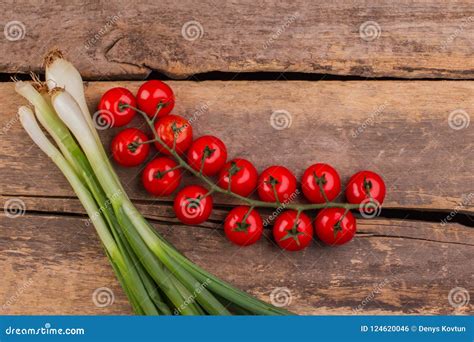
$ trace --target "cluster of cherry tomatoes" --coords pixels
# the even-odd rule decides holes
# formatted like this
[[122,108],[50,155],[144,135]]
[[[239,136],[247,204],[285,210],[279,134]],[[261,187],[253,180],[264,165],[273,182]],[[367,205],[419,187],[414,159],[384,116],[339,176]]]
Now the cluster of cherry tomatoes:
[[[283,166],[271,166],[264,170],[259,175],[254,165],[248,160],[237,158],[227,161],[227,149],[223,141],[214,136],[208,135],[193,139],[193,128],[185,118],[171,113],[175,103],[175,99],[172,89],[162,81],[152,80],[144,83],[139,89],[136,97],[127,89],[119,87],[111,89],[102,96],[99,105],[99,111],[103,121],[108,122],[110,126],[118,127],[128,124],[136,114],[136,107],[151,118],[155,117],[154,128],[158,136],[170,149],[174,149],[187,163],[190,167],[207,177],[216,177],[218,186],[239,196],[248,197],[256,191],[260,200],[266,202],[275,202],[278,206],[292,198],[297,190],[297,179],[290,170]],[[322,242],[329,245],[340,245],[352,240],[356,230],[356,221],[351,212],[343,208],[332,207],[321,209],[313,222],[304,212],[295,210],[285,210],[278,215],[273,225],[273,235],[276,242],[283,249],[294,251],[303,249],[309,245],[313,238],[313,231]],[[146,191],[155,196],[167,196],[173,193],[181,183],[183,168],[171,157],[171,153],[158,142],[153,143],[162,156],[149,161],[142,174],[142,182]],[[305,197],[310,203],[323,204],[334,200],[341,194],[341,179],[336,170],[328,164],[316,163],[306,169],[301,179],[301,188]],[[174,199],[174,210],[178,219],[185,224],[199,224],[208,219],[213,209],[212,191],[198,185],[190,185],[179,190]],[[238,206],[229,212],[224,223],[225,235],[234,243],[243,246],[251,245],[261,238],[264,226],[262,218],[255,208],[248,206]],[[150,152],[150,139],[144,132],[136,128],[127,128],[117,134],[111,144],[112,156],[117,163],[126,167],[137,166],[146,160]],[[372,171],[361,171],[351,177],[345,190],[345,195],[348,202],[354,204],[361,204],[368,200],[381,204],[385,196],[385,186],[381,177]]]

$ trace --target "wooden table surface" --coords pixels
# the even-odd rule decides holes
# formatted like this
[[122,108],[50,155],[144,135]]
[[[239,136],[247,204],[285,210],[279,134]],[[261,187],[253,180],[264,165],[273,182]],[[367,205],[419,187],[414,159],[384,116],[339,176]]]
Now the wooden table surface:
[[[40,70],[42,57],[51,47],[61,47],[86,78],[86,97],[94,110],[102,93],[113,86],[124,86],[135,92],[145,77],[171,77],[170,85],[176,93],[176,113],[193,119],[195,135],[216,134],[227,144],[230,156],[241,156],[254,162],[259,171],[272,164],[283,164],[300,176],[306,167],[315,162],[328,162],[338,169],[344,182],[356,171],[367,168],[382,174],[389,190],[380,216],[372,220],[358,219],[358,232],[353,242],[338,248],[327,248],[316,241],[300,254],[279,251],[269,234],[253,247],[237,248],[225,239],[221,224],[228,210],[237,203],[224,196],[215,197],[216,207],[209,221],[196,227],[182,226],[173,215],[171,197],[158,199],[147,195],[140,184],[140,168],[126,169],[115,167],[126,189],[143,214],[186,256],[214,274],[268,302],[275,288],[285,288],[292,298],[287,308],[301,314],[472,314],[474,267],[474,123],[469,124],[474,111],[474,9],[470,1],[430,1],[396,4],[392,1],[320,3],[300,1],[237,1],[229,3],[181,1],[177,4],[110,2],[71,3],[53,2],[40,8],[33,2],[8,3],[0,15],[6,39],[1,39],[0,70],[6,82],[0,83],[0,173],[0,201],[5,210],[0,213],[0,314],[131,314],[131,310],[107,260],[93,228],[87,224],[85,212],[63,176],[25,135],[15,114],[18,106],[26,103],[16,94],[7,76]],[[108,287],[115,299],[108,306],[96,305],[92,299],[95,290]],[[270,117],[276,112],[285,116],[284,129],[275,129]],[[100,131],[104,144],[108,145],[117,129]],[[137,119],[132,125],[140,127],[144,123]],[[7,210],[18,207],[17,215]]]

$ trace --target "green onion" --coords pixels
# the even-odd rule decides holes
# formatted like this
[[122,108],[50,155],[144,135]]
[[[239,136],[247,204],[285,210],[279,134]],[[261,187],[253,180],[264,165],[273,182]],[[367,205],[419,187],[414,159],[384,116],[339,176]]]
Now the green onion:
[[[55,51],[48,55],[46,62],[46,76],[51,98],[28,83],[20,82],[16,83],[16,90],[30,102],[34,107],[37,118],[53,139],[58,149],[48,140],[37,123],[33,112],[28,107],[21,107],[19,111],[22,125],[35,143],[50,157],[66,177],[85,208],[101,240],[118,279],[130,301],[136,314],[154,315],[163,314],[200,315],[204,314],[217,315],[239,314],[272,315],[291,314],[286,311],[263,302],[237,289],[200,268],[181,254],[162,237],[140,213],[129,199],[106,155],[90,116],[85,99],[82,79],[74,66],[63,58],[61,52]],[[37,88],[41,90],[45,85],[38,85],[39,81],[35,79]]]
[[147,314],[158,314],[153,304],[146,300],[145,289],[139,286],[141,283],[133,281],[133,277],[138,277],[134,272],[133,266],[124,259],[108,229],[107,225],[100,215],[96,215],[98,209],[90,193],[84,186],[72,168],[56,147],[54,147],[44,134],[38,124],[32,111],[27,107],[19,107],[19,117],[22,125],[27,133],[36,144],[57,166],[63,173],[70,183],[87,212],[106,250],[112,261],[116,266],[125,284],[129,284],[134,298],[141,300],[141,304]]

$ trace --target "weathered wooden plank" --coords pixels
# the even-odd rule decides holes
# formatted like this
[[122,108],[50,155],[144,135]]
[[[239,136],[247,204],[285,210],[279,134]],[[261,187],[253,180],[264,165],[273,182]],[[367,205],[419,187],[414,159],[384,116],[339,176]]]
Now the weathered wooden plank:
[[26,72],[39,69],[44,54],[52,47],[59,46],[66,51],[85,77],[93,79],[144,77],[153,69],[178,78],[209,71],[240,72],[266,71],[315,73],[377,77],[383,76],[412,78],[416,77],[472,79],[474,74],[474,9],[470,0],[448,1],[439,0],[400,2],[384,0],[374,2],[358,1],[257,1],[218,2],[211,0],[196,3],[190,0],[175,2],[151,1],[72,1],[67,4],[58,0],[42,4],[40,9],[36,2],[24,0],[4,3],[0,23],[7,26],[5,39],[0,40],[0,72]]
[[[222,138],[229,148],[229,156],[240,156],[252,160],[260,171],[272,164],[282,164],[292,169],[299,177],[307,166],[316,161],[330,163],[338,169],[345,182],[353,172],[363,169],[372,169],[384,176],[388,190],[384,208],[404,208],[467,212],[473,212],[474,182],[472,176],[474,165],[474,127],[468,123],[474,110],[474,84],[466,81],[364,82],[217,82],[204,82],[170,82],[177,95],[176,113],[191,119],[195,135],[214,134]],[[0,143],[0,171],[3,176],[0,181],[2,195],[55,196],[73,196],[71,189],[60,173],[30,141],[15,118],[15,110],[23,101],[14,93],[12,84],[0,84],[0,97],[4,105],[0,107],[0,124],[3,134]],[[140,168],[130,169],[117,168],[131,198],[155,202],[140,186]],[[112,86],[121,85],[136,91],[140,82],[88,83],[86,95],[94,109],[101,94]],[[101,131],[104,141],[107,146],[116,129]],[[217,203],[231,203],[232,199],[217,197]],[[272,121],[272,115],[284,119],[280,122]],[[458,114],[460,122],[449,119]],[[143,122],[137,120],[134,125],[143,127]],[[285,118],[290,126],[284,129],[285,125]]]
[[[471,261],[474,256],[474,243],[472,231],[456,224],[450,224],[443,228],[438,224],[410,221],[376,219],[359,221],[359,233],[351,243],[339,248],[322,247],[316,242],[302,253],[281,252],[268,237],[248,248],[239,248],[227,242],[221,230],[166,224],[157,225],[158,230],[192,260],[222,278],[268,302],[271,292],[278,288],[287,288],[280,291],[291,296],[290,310],[303,314],[395,314],[399,313],[430,314],[472,313],[472,303],[456,309],[449,304],[448,293],[452,288],[461,287],[472,290],[474,267]],[[66,216],[34,215],[26,214],[13,218],[0,216],[0,266],[3,271],[0,292],[1,314],[127,314],[131,312],[109,266],[92,227],[85,224],[85,219]],[[115,299],[112,305],[97,307],[92,299],[94,290],[101,287],[111,288]]]
[[[362,220],[363,224],[363,233],[381,236],[398,237],[406,239],[414,238],[412,239],[436,240],[440,238],[442,242],[459,243],[459,237],[457,230],[445,229],[450,220],[441,221],[436,224],[430,223],[425,226],[421,224],[405,224],[401,221],[394,219],[377,218],[366,220],[362,217],[358,217],[358,221]],[[32,212],[47,215],[60,215],[64,214],[85,216],[86,213],[80,201],[76,198],[29,197],[27,196],[0,196],[0,207],[10,207],[15,208],[14,204],[7,203],[15,203],[17,207],[24,211]],[[158,223],[175,224],[180,224],[179,220],[175,217],[172,201],[166,200],[155,202],[138,200],[135,204],[141,213],[148,219]],[[214,208],[208,221],[202,223],[198,226],[202,228],[222,229],[222,224],[229,211],[229,206],[217,204]],[[462,237],[464,243],[474,244],[474,230],[467,228]],[[260,214],[265,218],[272,214],[272,209],[267,210],[259,209]],[[308,212],[309,216],[314,217],[316,212]],[[410,215],[407,215],[407,221],[409,222]],[[397,233],[403,229],[401,235]],[[395,231],[391,229],[396,226]],[[474,218],[471,218],[473,223],[474,223]]]
[[[130,313],[131,309],[117,281],[93,228],[84,224],[85,221],[77,218],[29,216],[9,217],[2,212],[0,223],[0,265],[2,272],[0,291],[1,314],[117,314]],[[104,287],[111,290],[114,297],[113,304],[101,307],[94,304],[94,291]],[[106,303],[99,300],[99,304]]]

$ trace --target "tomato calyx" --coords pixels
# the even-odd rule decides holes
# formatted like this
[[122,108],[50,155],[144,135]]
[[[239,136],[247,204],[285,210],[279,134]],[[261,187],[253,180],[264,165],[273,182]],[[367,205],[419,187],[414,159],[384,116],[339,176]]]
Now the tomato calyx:
[[160,101],[156,106],[156,111],[154,115],[153,116],[152,121],[156,121],[155,120],[158,116],[158,114],[161,110],[167,106],[167,104],[163,103]]
[[298,231],[299,226],[298,223],[301,212],[298,212],[294,223],[291,229],[287,230],[286,235],[280,239],[280,241],[284,241],[288,239],[293,238],[298,247],[299,245],[300,247],[300,241],[298,237],[305,234],[304,232]]
[[160,111],[167,106],[168,106],[168,102],[163,102],[160,100],[156,107],[156,110],[152,118],[152,121],[155,121],[156,117],[157,118]]
[[341,232],[342,232],[342,227],[341,222],[342,224],[342,219],[341,219],[333,226],[333,230],[334,238],[336,238],[338,233]]
[[141,144],[138,139],[132,142],[127,145],[127,149],[133,153],[136,152],[136,151]]
[[372,182],[369,180],[364,176],[363,185],[365,191],[368,197],[370,198],[371,196],[370,190],[372,189]]
[[[364,190],[369,201],[366,205],[361,208],[360,207],[361,213],[364,212],[370,214],[374,212],[374,210],[378,209],[380,205],[380,203],[372,197],[371,190],[373,186],[372,182],[369,180],[364,176],[363,185]],[[375,206],[375,208],[369,207],[371,206]]]
[[[199,194],[196,198],[191,197],[187,197],[186,200],[190,200],[191,201],[195,204],[198,204],[207,197],[212,194],[213,191],[209,191],[203,195]],[[170,169],[169,171],[171,171]]]
[[185,198],[185,202],[183,203],[183,207],[186,207],[186,209],[194,209],[201,206],[201,201],[200,194],[199,196],[195,198],[191,197],[187,197]]
[[271,175],[269,176],[269,180],[265,182],[268,184],[272,187],[273,194],[275,198],[276,203],[278,203],[279,205],[280,201],[278,195],[277,188],[276,190],[276,185],[279,184],[279,181]]
[[315,179],[317,184],[320,185],[324,185],[328,182],[327,181],[324,173],[321,177],[319,177],[315,174],[317,173],[313,171],[313,176]]
[[178,165],[176,166],[171,168],[167,170],[163,171],[158,170],[154,175],[154,178],[158,179],[162,179],[166,174],[180,168],[182,166]]
[[162,104],[160,100],[156,108],[156,110],[152,118],[153,123],[154,122],[158,116],[158,115],[161,110],[161,109],[165,107],[166,106]]
[[185,125],[181,126],[182,127],[177,127],[176,121],[175,123],[174,121],[171,126],[171,128],[174,134],[175,138],[177,138],[177,137],[182,131],[185,127]]
[[261,238],[263,231],[263,222],[258,212],[253,207],[243,206],[237,206],[229,212],[224,222],[224,232],[227,238],[236,245],[243,246],[248,246],[254,244]]
[[232,230],[238,232],[245,232],[247,235],[248,233],[248,228],[251,226],[248,222],[247,224],[247,220],[252,211],[253,211],[254,207],[250,207],[249,209],[242,219],[243,220],[236,223],[236,227]]
[[161,171],[157,171],[154,176],[154,178],[158,179],[162,179],[163,178],[165,173]]
[[205,160],[211,157],[216,150],[217,149],[212,149],[208,146],[206,145],[203,151],[203,154],[201,158],[201,167],[200,171],[201,175],[203,173],[204,165]]
[[118,105],[117,107],[120,112],[124,112],[127,108],[131,108],[130,107],[127,103],[119,101]]
[[142,112],[139,109],[127,103],[123,102],[119,102],[118,106],[117,107],[120,112],[122,112],[126,110],[127,109],[132,109],[138,112]]
[[301,235],[304,235],[304,232],[301,232],[297,230],[298,225],[296,224],[292,229],[288,230],[285,236],[280,239],[280,241],[284,241],[288,239],[293,238],[297,245],[300,246],[300,242],[298,237]]
[[169,101],[167,102],[163,102],[160,100],[156,107],[157,111],[158,111],[163,108],[167,107],[169,105]]
[[210,158],[216,150],[217,149],[212,149],[208,146],[206,145],[203,151],[203,155],[202,160],[204,161],[206,159]]
[[231,162],[231,166],[228,171],[228,180],[229,178],[228,187],[227,191],[231,192],[232,182],[232,176],[234,175],[241,170],[241,168],[237,166],[237,163],[233,161]]
[[348,212],[348,210],[345,210],[343,214],[336,223],[336,224],[333,225],[333,231],[334,237],[335,239],[340,231],[342,233],[343,230],[342,223]]
[[241,222],[243,221],[236,223],[236,227],[232,230],[236,232],[241,232],[248,233],[248,229],[250,226],[250,224],[246,222]]
[[[234,175],[241,170],[240,166],[239,168],[236,162],[232,161],[231,164],[231,166],[228,171],[229,175],[230,176]],[[230,181],[229,182],[230,184]]]
[[319,177],[317,176],[315,171],[313,171],[313,176],[319,188],[321,194],[326,202],[330,202],[324,189],[324,185],[327,184],[327,179],[326,181],[325,173],[323,173],[321,177]]
[[280,184],[279,183],[277,179],[270,175],[269,178],[269,180],[265,182],[268,184],[272,186],[272,187],[278,185],[276,184]]
[[188,124],[183,124],[182,126],[178,127],[176,122],[173,122],[171,125],[171,129],[173,133],[173,142],[172,149],[173,151],[176,150],[176,144],[179,136],[183,131],[185,129],[188,127]]

